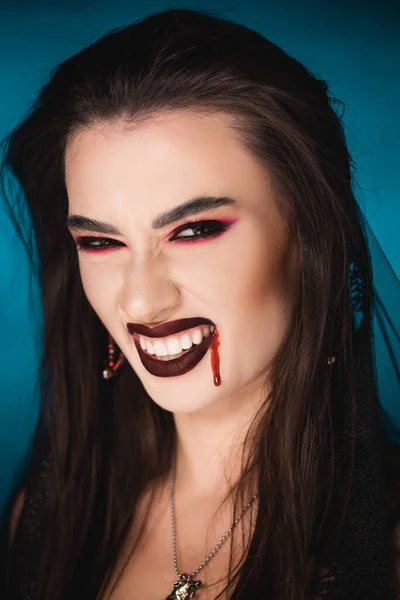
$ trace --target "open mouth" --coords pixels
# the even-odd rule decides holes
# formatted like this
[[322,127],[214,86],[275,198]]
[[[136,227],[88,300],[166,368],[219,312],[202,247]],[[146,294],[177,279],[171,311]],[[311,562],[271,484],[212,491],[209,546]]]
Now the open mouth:
[[146,370],[152,374],[159,377],[170,377],[182,375],[192,370],[203,358],[209,349],[214,339],[215,329],[198,344],[194,345],[190,348],[175,355],[168,355],[163,357],[150,354],[145,350],[141,346],[138,336],[134,334],[133,339],[142,363]]

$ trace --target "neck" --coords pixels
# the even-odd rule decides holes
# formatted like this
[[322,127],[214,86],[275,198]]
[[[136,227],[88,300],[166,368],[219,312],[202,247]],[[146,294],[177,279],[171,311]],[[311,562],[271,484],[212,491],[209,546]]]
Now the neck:
[[251,445],[251,439],[247,440],[245,450],[244,445],[247,432],[263,400],[256,402],[230,400],[194,413],[175,413],[174,417],[177,435],[175,478],[175,490],[181,495],[193,499],[222,498],[239,478]]

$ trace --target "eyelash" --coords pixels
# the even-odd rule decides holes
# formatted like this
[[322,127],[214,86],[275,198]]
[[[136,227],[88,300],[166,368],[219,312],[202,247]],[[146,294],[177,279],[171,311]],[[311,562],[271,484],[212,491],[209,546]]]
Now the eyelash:
[[[230,222],[226,222],[215,220],[209,220],[207,221],[200,221],[188,223],[180,227],[174,234],[170,241],[177,241],[183,243],[194,243],[198,240],[208,238],[218,237],[220,235],[230,226]],[[95,253],[109,250],[116,246],[124,246],[123,242],[109,238],[90,236],[81,236],[75,240],[78,250]],[[178,234],[188,229],[199,230],[203,230],[203,233],[199,235],[184,236],[180,238],[175,238]],[[211,230],[211,233],[204,233],[206,229]]]

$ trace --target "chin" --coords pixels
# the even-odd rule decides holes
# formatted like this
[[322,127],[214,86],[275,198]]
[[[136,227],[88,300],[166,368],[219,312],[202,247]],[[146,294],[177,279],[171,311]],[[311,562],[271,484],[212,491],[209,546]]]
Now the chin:
[[[169,412],[176,414],[193,414],[200,413],[207,410],[218,402],[215,398],[210,398],[210,394],[205,389],[203,397],[193,397],[193,394],[187,393],[182,390],[181,393],[163,393],[158,390],[151,390],[149,386],[144,386],[150,399],[161,408]],[[207,399],[206,401],[204,395],[206,395]]]
[[216,402],[205,402],[204,399],[195,399],[189,396],[178,399],[176,396],[170,399],[165,394],[161,397],[158,397],[158,394],[151,394],[148,390],[148,393],[153,402],[165,410],[175,414],[183,413],[186,414],[193,414],[200,413],[204,410],[206,410]]

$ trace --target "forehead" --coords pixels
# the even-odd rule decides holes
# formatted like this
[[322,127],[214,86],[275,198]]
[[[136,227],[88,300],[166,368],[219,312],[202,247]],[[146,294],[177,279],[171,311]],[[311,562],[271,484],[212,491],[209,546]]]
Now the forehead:
[[127,207],[134,213],[139,210],[143,218],[174,206],[196,195],[234,196],[240,199],[245,197],[250,204],[253,198],[260,208],[259,197],[272,196],[267,170],[248,152],[232,126],[232,117],[223,113],[201,114],[180,111],[173,113],[158,114],[135,126],[124,122],[104,123],[93,125],[80,131],[71,137],[67,146],[65,158],[65,175],[69,201],[72,212],[82,212],[90,216],[110,218],[126,211]]

